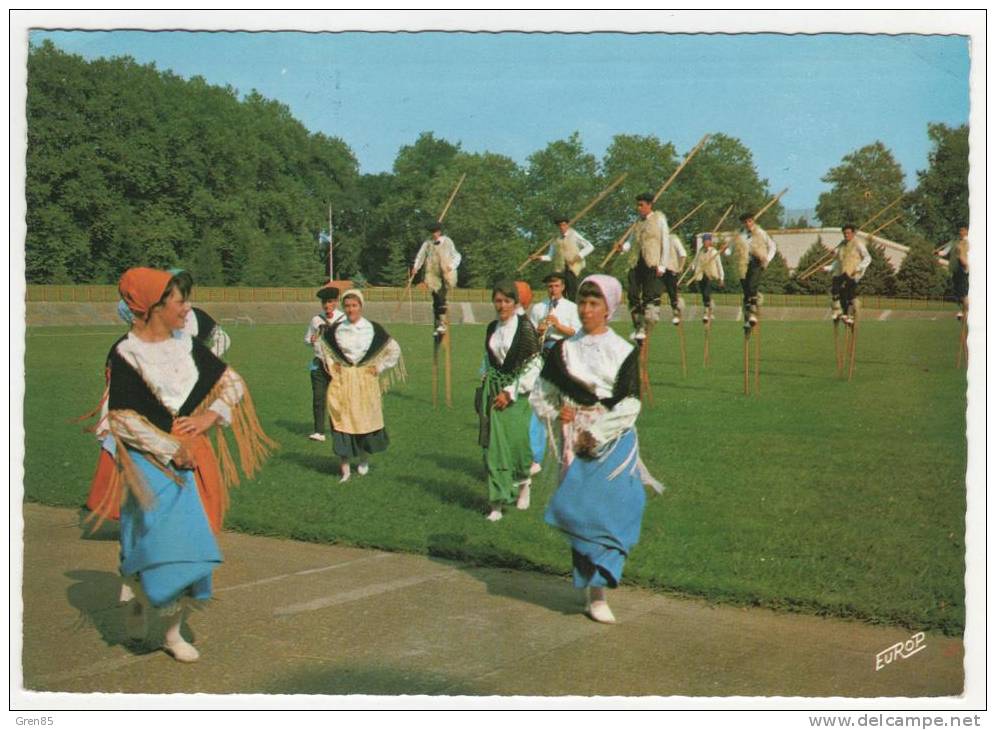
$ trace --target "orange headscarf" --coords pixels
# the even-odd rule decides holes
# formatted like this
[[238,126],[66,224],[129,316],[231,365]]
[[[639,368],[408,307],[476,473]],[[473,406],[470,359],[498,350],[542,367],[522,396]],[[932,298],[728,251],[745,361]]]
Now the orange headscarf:
[[119,282],[119,294],[131,311],[140,316],[145,316],[152,307],[160,301],[172,277],[169,272],[145,267],[137,267],[128,270],[123,274]]
[[533,298],[533,293],[529,284],[523,281],[514,281],[518,296],[518,303],[524,310],[528,310]]

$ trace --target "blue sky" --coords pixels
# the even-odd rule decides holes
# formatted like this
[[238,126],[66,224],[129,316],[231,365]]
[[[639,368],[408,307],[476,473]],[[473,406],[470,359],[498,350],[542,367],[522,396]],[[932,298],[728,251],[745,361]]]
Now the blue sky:
[[654,134],[685,152],[706,132],[722,132],[740,139],[753,151],[759,172],[776,189],[791,187],[783,201],[787,208],[811,208],[826,185],[819,179],[847,153],[878,139],[887,144],[903,167],[909,188],[915,185],[915,171],[927,167],[927,122],[967,123],[969,111],[969,43],[965,36],[795,35],[440,33],[247,33],[32,31],[32,44],[49,37],[59,47],[87,58],[126,55],[185,77],[200,75],[211,83],[234,86],[243,95],[253,89],[284,103],[307,128],[342,138],[355,152],[363,172],[389,171],[399,148],[427,130],[472,152],[493,151],[523,162],[529,154],[578,130],[586,149],[600,157],[615,134]]

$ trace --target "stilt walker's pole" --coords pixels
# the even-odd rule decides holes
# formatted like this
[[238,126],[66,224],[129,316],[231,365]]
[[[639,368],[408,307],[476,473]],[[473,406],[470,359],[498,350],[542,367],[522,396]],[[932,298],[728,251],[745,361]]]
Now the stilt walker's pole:
[[679,321],[677,326],[680,346],[681,364],[683,377],[687,377],[687,367],[686,348],[685,337],[683,329],[683,322]]
[[329,281],[334,281],[333,253],[333,243],[332,239],[333,235],[332,226],[332,205],[330,200],[329,205],[329,254],[328,258],[329,262]]

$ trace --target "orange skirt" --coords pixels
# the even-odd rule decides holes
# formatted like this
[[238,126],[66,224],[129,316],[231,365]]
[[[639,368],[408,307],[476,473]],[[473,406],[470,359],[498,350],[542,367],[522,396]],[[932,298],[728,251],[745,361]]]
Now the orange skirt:
[[[204,434],[183,440],[195,462],[195,480],[203,507],[213,532],[217,535],[221,530],[227,505],[227,495],[222,480],[217,458],[207,436]],[[120,498],[115,498],[112,493],[119,489],[120,477],[114,457],[106,450],[101,447],[97,466],[85,506],[92,512],[97,512],[106,501],[111,500],[104,508],[104,517],[108,519],[120,520]]]

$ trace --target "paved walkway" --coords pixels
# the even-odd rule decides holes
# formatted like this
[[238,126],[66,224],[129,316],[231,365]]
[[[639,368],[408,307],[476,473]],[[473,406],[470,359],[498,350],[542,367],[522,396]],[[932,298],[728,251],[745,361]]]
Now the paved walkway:
[[202,653],[199,663],[183,666],[160,651],[134,648],[126,641],[125,608],[117,606],[116,531],[100,539],[82,539],[76,511],[29,504],[24,507],[23,687],[34,691],[149,693],[225,693],[426,695],[821,696],[939,696],[960,694],[963,683],[962,640],[928,633],[921,652],[876,671],[876,653],[911,637],[909,630],[803,615],[712,605],[704,601],[669,597],[634,588],[621,588],[611,595],[619,625],[605,627],[582,617],[580,597],[567,580],[544,575],[473,567],[424,557],[226,533],[220,539],[226,562],[215,574],[216,601],[190,618],[190,635]]

